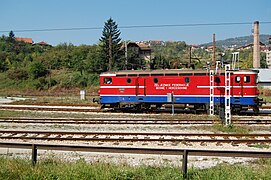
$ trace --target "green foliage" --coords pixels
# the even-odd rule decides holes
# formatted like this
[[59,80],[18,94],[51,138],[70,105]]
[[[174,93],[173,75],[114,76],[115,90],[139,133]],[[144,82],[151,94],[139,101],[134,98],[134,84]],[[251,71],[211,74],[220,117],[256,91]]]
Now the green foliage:
[[36,79],[30,82],[32,82],[32,85],[35,89],[40,90],[47,90],[51,87],[55,86],[57,83],[58,82],[54,79],[50,78],[41,77],[37,79]]
[[[107,163],[93,162],[89,165],[84,159],[80,159],[74,162],[66,162],[57,158],[54,154],[48,157],[39,159],[38,163],[33,167],[30,160],[20,159],[21,158],[13,159],[5,157],[0,157],[0,178],[3,179],[97,179],[95,180],[114,179],[120,180],[135,179],[183,179],[181,172],[180,167],[176,167],[167,165],[163,166],[130,166],[125,164],[117,165]],[[271,175],[271,163],[270,159],[260,159],[248,165],[235,164],[237,165],[222,164],[206,169],[199,169],[193,168],[188,170],[188,179],[202,180],[203,179],[221,179],[229,180],[234,179],[238,180],[257,179],[270,179]]]
[[[248,49],[246,50],[241,50],[239,56],[240,54],[240,68],[242,69],[246,69],[253,68],[253,49]],[[267,64],[266,66],[266,57],[265,53],[262,53],[261,51],[260,56],[260,67],[262,68],[266,68]],[[231,54],[232,56],[232,51],[227,51],[225,56],[224,59],[229,60],[231,60],[232,59]]]
[[214,130],[216,131],[228,133],[238,133],[245,134],[249,133],[249,129],[245,127],[241,126],[243,127],[240,126],[236,126],[232,124],[228,125],[229,126],[225,126],[218,124],[214,124],[216,125],[213,125]]
[[263,68],[267,68],[266,57],[266,53],[261,52],[260,55],[260,67]]
[[[152,45],[153,54],[152,55],[154,58],[151,65],[153,69],[166,68],[186,68],[189,66],[190,60],[190,48],[185,42],[179,41],[181,42],[168,42],[164,44],[160,45]],[[192,48],[191,55],[191,63],[195,65],[195,68],[201,68],[207,63],[205,62],[210,60],[210,54],[206,51],[202,49],[198,49],[194,50]]]
[[64,75],[60,78],[61,86],[61,87],[69,89],[70,88],[78,87],[82,88],[93,85],[98,85],[99,83],[99,75],[97,74],[81,74],[78,72],[72,72]]
[[10,30],[9,35],[7,39],[9,42],[14,42],[15,40],[15,35],[13,31],[11,31]]
[[85,70],[89,73],[100,73],[104,71],[105,70],[105,66],[100,62],[103,62],[103,60],[100,55],[101,53],[101,47],[96,45],[94,45],[89,51],[87,55],[86,60]]
[[265,149],[263,148],[267,149],[271,146],[264,144],[254,144],[249,146],[252,147],[263,149]]
[[100,39],[101,53],[100,63],[103,71],[122,68],[124,65],[124,63],[120,57],[119,54],[120,49],[121,45],[121,39],[119,38],[120,34],[121,34],[115,21],[110,17],[105,23],[103,28],[102,35]]
[[34,61],[36,62],[33,62],[30,64],[29,71],[30,76],[34,78],[35,79],[36,79],[43,76],[47,75],[48,71],[43,63],[38,61]]
[[28,72],[26,70],[22,69],[18,69],[20,68],[16,69],[11,69],[7,71],[7,74],[8,78],[12,79],[13,80],[24,80],[28,79]]

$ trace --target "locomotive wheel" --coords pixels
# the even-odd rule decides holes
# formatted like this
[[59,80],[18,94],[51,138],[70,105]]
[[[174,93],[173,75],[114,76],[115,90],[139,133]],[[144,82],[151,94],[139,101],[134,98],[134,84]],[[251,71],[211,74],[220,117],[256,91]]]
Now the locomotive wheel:
[[258,106],[254,106],[253,108],[253,112],[257,114],[259,113],[259,107]]

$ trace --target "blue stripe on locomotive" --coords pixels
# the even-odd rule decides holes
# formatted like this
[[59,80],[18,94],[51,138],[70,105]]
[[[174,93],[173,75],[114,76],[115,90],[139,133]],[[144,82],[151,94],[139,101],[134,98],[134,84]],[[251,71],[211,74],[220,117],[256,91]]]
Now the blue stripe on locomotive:
[[[167,103],[167,96],[101,96],[100,99],[100,103],[103,104],[112,104],[124,102],[129,103],[137,103],[141,102],[148,103]],[[186,103],[189,104],[206,103],[210,103],[210,101],[209,97],[186,96],[178,97],[179,96],[175,97],[175,103],[178,104]],[[255,101],[255,97],[231,97],[231,104],[240,105],[256,105]],[[215,96],[214,101],[215,104],[224,103],[225,98],[223,97],[216,97]]]

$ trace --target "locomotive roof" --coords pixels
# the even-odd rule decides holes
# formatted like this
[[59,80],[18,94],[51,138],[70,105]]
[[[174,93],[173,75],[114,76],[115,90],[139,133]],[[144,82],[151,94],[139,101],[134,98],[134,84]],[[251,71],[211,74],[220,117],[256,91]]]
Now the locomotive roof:
[[[121,76],[128,75],[137,75],[141,74],[152,75],[157,74],[161,75],[174,74],[191,74],[198,73],[202,74],[209,73],[209,70],[199,69],[195,70],[187,69],[163,69],[161,70],[130,70],[114,71],[110,71],[102,73],[101,75],[123,75]],[[252,72],[257,73],[257,70],[245,69],[247,70],[243,69],[245,70],[230,70],[233,72],[243,73],[248,72]],[[224,73],[224,69],[220,69],[219,71],[220,73]]]

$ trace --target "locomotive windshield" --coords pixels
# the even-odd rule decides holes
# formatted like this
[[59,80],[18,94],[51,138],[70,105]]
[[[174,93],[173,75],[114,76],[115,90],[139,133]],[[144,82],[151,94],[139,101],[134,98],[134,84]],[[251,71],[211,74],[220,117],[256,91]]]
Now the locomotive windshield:
[[104,84],[112,84],[112,78],[104,78]]

